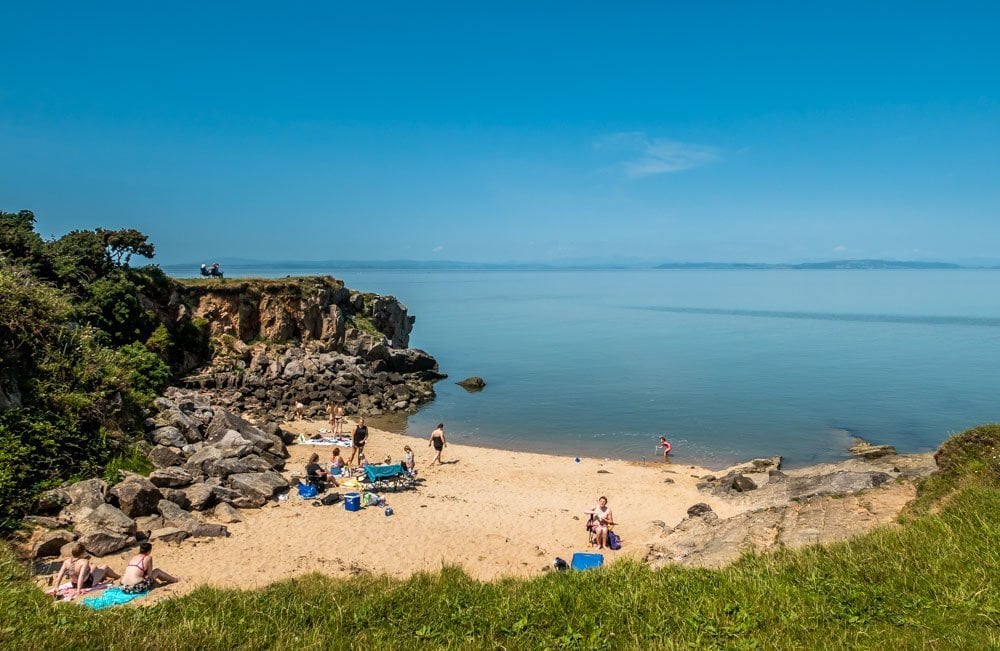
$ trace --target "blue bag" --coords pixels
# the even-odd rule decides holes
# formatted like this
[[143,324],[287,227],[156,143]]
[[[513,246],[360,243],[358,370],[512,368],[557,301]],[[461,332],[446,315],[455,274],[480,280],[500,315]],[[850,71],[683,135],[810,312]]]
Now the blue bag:
[[611,550],[619,550],[621,547],[621,538],[613,531],[608,531],[608,545]]
[[318,491],[317,487],[311,484],[304,484],[300,481],[298,484],[297,488],[299,496],[304,499],[309,499],[314,498],[318,495]]

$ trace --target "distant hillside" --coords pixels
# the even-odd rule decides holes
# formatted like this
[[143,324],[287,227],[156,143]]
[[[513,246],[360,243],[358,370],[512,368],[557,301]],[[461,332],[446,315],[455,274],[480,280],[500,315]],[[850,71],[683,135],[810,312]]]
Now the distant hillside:
[[860,260],[841,260],[824,262],[792,264],[788,263],[769,264],[765,263],[726,263],[702,262],[668,263],[658,265],[656,269],[732,269],[736,270],[755,269],[769,270],[774,269],[961,269],[966,267],[952,263],[912,261],[900,261],[869,259]]

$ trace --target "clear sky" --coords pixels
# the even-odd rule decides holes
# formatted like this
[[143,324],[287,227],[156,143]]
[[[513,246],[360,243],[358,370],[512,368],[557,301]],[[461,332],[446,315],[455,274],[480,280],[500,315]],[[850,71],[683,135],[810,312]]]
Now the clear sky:
[[439,259],[492,262],[639,258],[656,261],[793,261],[872,257],[939,260],[1000,259],[1000,2],[759,2],[555,3],[315,2],[5,2],[0,9],[0,210],[34,209],[44,235],[97,226],[138,228],[153,237],[162,263],[233,257],[260,259]]

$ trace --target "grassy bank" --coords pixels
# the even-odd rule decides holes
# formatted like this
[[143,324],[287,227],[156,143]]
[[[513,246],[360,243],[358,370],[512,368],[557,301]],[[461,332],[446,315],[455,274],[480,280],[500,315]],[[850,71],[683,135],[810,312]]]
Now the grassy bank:
[[396,648],[422,646],[537,648],[883,648],[999,648],[1000,636],[1000,428],[993,426],[961,434],[975,443],[951,446],[953,465],[944,478],[934,478],[901,527],[877,531],[844,544],[746,558],[722,571],[673,568],[654,572],[637,563],[621,562],[598,572],[549,574],[539,579],[479,584],[453,568],[403,581],[363,576],[342,582],[315,575],[283,582],[261,591],[237,592],[203,588],[153,607],[94,613],[73,605],[55,605],[27,580],[25,572],[5,549],[0,564],[0,648],[332,648]]

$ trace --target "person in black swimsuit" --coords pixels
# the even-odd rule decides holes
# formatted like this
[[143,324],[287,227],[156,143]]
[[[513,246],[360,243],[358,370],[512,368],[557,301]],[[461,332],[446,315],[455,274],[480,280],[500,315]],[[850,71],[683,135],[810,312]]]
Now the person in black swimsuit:
[[125,570],[121,585],[122,592],[129,594],[137,594],[147,592],[156,586],[157,580],[166,583],[173,583],[179,580],[158,568],[153,568],[153,560],[151,556],[152,545],[148,542],[142,542],[139,546],[139,553],[130,560]]
[[439,464],[442,463],[441,456],[444,447],[446,443],[443,423],[439,423],[436,428],[431,434],[429,442],[429,446],[433,445],[436,452],[435,457],[429,465]]
[[364,454],[364,449],[368,435],[368,429],[365,423],[365,418],[361,416],[353,433],[352,442],[353,443],[351,456],[348,462],[349,465],[353,463],[356,456],[360,459]]

